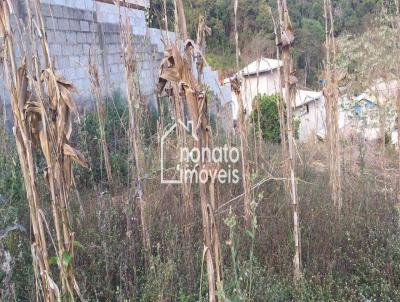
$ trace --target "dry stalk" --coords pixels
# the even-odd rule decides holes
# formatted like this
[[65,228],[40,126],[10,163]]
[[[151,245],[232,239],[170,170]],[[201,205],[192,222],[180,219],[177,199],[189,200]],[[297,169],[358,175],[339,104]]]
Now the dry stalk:
[[[206,147],[208,147],[211,140],[209,130],[207,114],[207,100],[204,92],[199,84],[194,77],[192,67],[192,50],[197,47],[192,41],[188,40],[185,44],[184,49],[184,56],[182,57],[177,46],[173,45],[168,46],[164,53],[164,59],[162,60],[158,87],[159,95],[164,90],[167,83],[170,83],[174,91],[174,95],[182,95],[186,102],[189,114],[189,118],[195,125],[193,131],[198,136],[198,141],[195,141],[195,147],[201,150]],[[200,197],[203,225],[204,252],[204,256],[206,260],[208,281],[209,301],[213,302],[216,301],[216,288],[222,284],[222,279],[220,255],[220,247],[217,232],[217,225],[213,215],[215,202],[213,193],[214,187],[210,182],[206,183],[200,182],[199,186],[200,190]],[[187,37],[186,26],[182,4],[180,0],[176,0],[176,5],[175,10],[178,17],[179,31],[183,37]],[[209,160],[206,159],[199,164],[199,169],[209,169]]]
[[397,115],[397,138],[398,158],[398,185],[396,186],[398,187],[397,198],[399,203],[400,195],[400,89],[397,93],[396,111]]
[[[142,238],[145,251],[144,256],[147,267],[151,267],[151,246],[149,228],[149,224],[148,207],[143,187],[142,178],[144,175],[144,167],[143,167],[145,160],[143,151],[141,148],[139,117],[140,111],[140,98],[135,79],[135,61],[133,49],[132,32],[129,16],[122,16],[120,10],[119,1],[116,1],[119,13],[120,23],[120,33],[121,45],[123,53],[123,59],[125,70],[125,76],[126,82],[129,117],[130,124],[129,131],[130,143],[135,164],[135,174],[134,179],[135,197],[138,201],[140,209],[140,216],[142,228]],[[128,238],[130,238],[132,231],[131,222],[128,216],[128,228],[127,230]]]
[[[72,183],[72,160],[84,166],[85,162],[83,156],[68,144],[72,132],[71,111],[76,112],[76,107],[70,95],[74,90],[71,84],[55,74],[49,54],[39,2],[35,1],[27,1],[28,17],[28,29],[30,34],[34,61],[34,76],[28,73],[28,68],[24,57],[21,67],[17,69],[14,54],[13,34],[10,26],[10,13],[12,7],[10,2],[3,0],[1,10],[1,27],[5,41],[4,56],[8,87],[12,101],[14,121],[14,131],[29,204],[31,221],[35,241],[32,245],[32,253],[35,275],[37,298],[41,297],[46,301],[61,300],[61,294],[64,298],[73,302],[75,294],[81,297],[73,271],[73,234],[70,228],[70,222],[67,211],[68,205],[67,200],[68,190]],[[41,149],[47,166],[44,171],[45,181],[50,192],[54,227],[57,239],[55,249],[61,285],[61,291],[52,278],[48,258],[43,217],[36,186],[35,164],[33,157],[33,148]],[[46,68],[42,71],[39,63],[35,37],[33,33],[33,23],[41,42]],[[35,9],[35,18],[32,17],[31,4]],[[43,86],[47,88],[47,94],[44,94]],[[35,91],[28,91],[28,87],[33,87]]]
[[90,54],[89,57],[89,73],[93,98],[94,100],[95,108],[99,124],[100,138],[103,154],[109,188],[112,190],[113,186],[113,180],[111,167],[108,147],[106,137],[105,128],[104,113],[103,94],[101,90],[100,82],[98,72],[98,70],[96,66],[95,57]]
[[330,184],[332,199],[339,213],[340,213],[342,206],[341,181],[341,160],[339,139],[338,118],[338,90],[339,82],[346,76],[338,74],[336,70],[336,54],[334,32],[334,25],[331,2],[330,0],[324,0],[324,16],[325,20],[326,42],[325,82],[323,93],[325,98],[325,102],[327,133],[327,138],[329,149]]
[[[239,73],[231,82],[232,89],[236,96],[238,103],[239,107],[238,118],[238,129],[240,140],[240,146],[242,162],[242,181],[244,192],[244,213],[245,225],[249,228],[251,224],[252,211],[251,210],[251,192],[250,167],[248,159],[249,149],[247,137],[246,121],[245,112],[241,90],[241,81]],[[240,57],[239,48],[239,37],[237,27],[237,18],[238,0],[235,0],[234,6],[235,26],[236,59],[237,70],[239,71],[239,55]]]
[[[279,83],[280,87],[279,91],[278,110],[279,119],[280,127],[280,131],[281,147],[282,157],[285,161],[285,165],[284,166],[285,170],[288,169],[286,161],[287,157],[288,159],[288,154],[286,136],[285,108],[283,96],[282,72],[281,67],[280,66],[278,70],[279,78]],[[276,57],[279,63],[281,59],[279,44],[278,30],[276,22],[272,12],[272,10],[269,6],[269,12],[273,23],[275,39],[276,47]],[[289,192],[288,182],[285,181],[286,185],[285,187],[287,192]],[[284,175],[288,175],[287,170]]]
[[287,178],[290,180],[290,188],[293,211],[293,231],[295,247],[295,253],[293,261],[294,267],[294,281],[297,286],[302,277],[301,258],[301,243],[300,224],[297,191],[297,183],[295,173],[295,158],[293,124],[293,113],[292,111],[297,81],[291,69],[290,56],[290,47],[294,40],[293,31],[289,16],[286,0],[278,0],[278,6],[280,19],[281,39],[279,44],[282,49],[283,70],[284,78],[284,83],[283,96],[286,106],[287,121],[286,124],[288,143],[288,170],[289,174]]
[[52,287],[53,282],[51,275],[50,266],[48,261],[47,246],[44,227],[39,211],[40,207],[38,193],[36,183],[35,166],[33,154],[33,147],[30,138],[31,129],[29,124],[25,117],[24,106],[28,98],[28,85],[26,59],[24,59],[18,70],[14,54],[14,39],[10,24],[10,17],[11,3],[4,0],[1,3],[0,21],[1,35],[4,39],[4,47],[3,51],[4,65],[7,87],[11,98],[11,102],[14,125],[13,130],[22,172],[29,207],[31,224],[33,235],[33,242],[31,246],[33,264],[35,275],[36,295],[37,299],[42,298],[46,301],[56,301],[58,290]]
[[[36,63],[34,69],[37,77],[31,79],[38,100],[30,100],[25,106],[26,114],[31,121],[32,135],[40,148],[46,161],[45,178],[52,200],[52,210],[54,227],[56,232],[57,245],[56,252],[61,284],[61,294],[67,299],[73,301],[75,293],[81,297],[73,270],[74,245],[73,247],[74,235],[71,230],[68,212],[68,192],[73,183],[72,166],[72,160],[86,168],[85,159],[81,153],[69,145],[72,132],[72,113],[78,115],[77,108],[71,94],[76,91],[72,84],[56,74],[53,66],[46,37],[43,18],[41,14],[39,1],[35,0],[32,4],[35,10],[35,20],[32,17],[30,4],[28,8],[30,19],[35,24],[40,40],[46,69],[39,68],[38,54],[34,53]],[[31,44],[35,46],[35,38],[32,32],[31,37]],[[42,85],[47,90],[44,95]]]

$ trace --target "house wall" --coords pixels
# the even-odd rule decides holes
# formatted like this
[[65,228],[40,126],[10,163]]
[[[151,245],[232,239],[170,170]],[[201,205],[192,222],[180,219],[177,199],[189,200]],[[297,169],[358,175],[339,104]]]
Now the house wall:
[[[296,118],[300,121],[299,130],[299,140],[303,142],[316,139],[316,134],[321,133],[325,133],[326,126],[325,121],[325,114],[324,99],[320,98],[307,104],[297,108],[294,113]],[[308,104],[308,112],[307,114],[306,107]]]
[[[248,114],[252,111],[252,107],[253,103],[255,97],[259,94],[273,95],[279,93],[280,89],[279,71],[280,70],[276,69],[272,71],[259,74],[258,78],[257,80],[257,75],[246,76],[242,84],[242,96],[244,104],[245,109]],[[232,103],[233,113],[234,119],[237,119],[238,113],[238,103],[235,95],[232,92]]]

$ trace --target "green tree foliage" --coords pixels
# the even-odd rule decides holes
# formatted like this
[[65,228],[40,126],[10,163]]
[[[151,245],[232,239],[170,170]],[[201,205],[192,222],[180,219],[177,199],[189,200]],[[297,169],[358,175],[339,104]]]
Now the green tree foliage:
[[[321,77],[321,68],[324,57],[324,21],[323,0],[289,0],[288,4],[292,23],[295,30],[295,44],[293,50],[294,62],[301,85],[316,88]],[[207,22],[213,31],[212,36],[207,39],[208,46],[207,51],[210,55],[210,64],[214,67],[231,71],[235,69],[234,63],[233,0],[184,0],[188,29],[194,38],[198,23],[198,17],[201,13],[206,16]],[[259,56],[275,57],[275,50],[273,23],[270,14],[270,7],[277,21],[276,0],[239,0],[238,19],[239,42],[244,64],[252,61]],[[335,29],[337,35],[345,32],[358,34],[369,28],[371,20],[383,7],[393,11],[393,0],[331,0],[334,8]],[[163,11],[162,6],[163,0],[152,0],[150,10],[151,26],[160,27],[159,21]],[[171,31],[173,28],[173,0],[167,0],[167,12]],[[217,58],[223,58],[223,64]]]

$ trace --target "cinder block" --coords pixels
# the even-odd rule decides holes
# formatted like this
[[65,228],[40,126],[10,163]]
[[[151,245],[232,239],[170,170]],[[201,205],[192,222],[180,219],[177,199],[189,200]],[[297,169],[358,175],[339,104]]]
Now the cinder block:
[[49,4],[41,4],[41,10],[42,16],[47,17],[51,16],[53,15],[51,11],[50,6]]
[[83,53],[85,56],[89,56],[90,48],[90,44],[83,44]]
[[71,45],[72,44],[76,44],[77,42],[77,34],[74,32],[68,32],[67,35],[67,43]]
[[[79,62],[79,55],[75,55],[70,57],[70,67],[72,67],[76,69],[78,69],[80,65]],[[76,71],[75,73],[77,78],[78,77],[79,77]]]
[[50,42],[55,41],[55,32],[53,31],[46,31],[47,40]]
[[74,45],[73,48],[73,53],[71,53],[75,56],[78,56],[82,54],[83,52],[83,48],[82,44],[76,44],[78,45]]
[[90,31],[93,32],[97,32],[98,30],[98,24],[94,22],[91,22],[90,25]]
[[58,22],[58,28],[59,30],[68,31],[70,30],[70,24],[68,19],[59,19]]
[[84,10],[83,13],[82,19],[89,21],[92,21],[93,19],[93,14],[92,12],[88,10]]
[[62,55],[62,49],[60,44],[50,44],[50,55],[53,56],[57,56]]
[[72,45],[64,45],[62,49],[62,55],[64,56],[68,56],[72,55],[74,51],[74,47],[76,46]]
[[68,19],[72,19],[74,15],[74,11],[75,11],[73,8],[65,6],[62,6],[62,16],[59,17],[63,17]]
[[65,32],[56,32],[55,34],[55,38],[54,40],[55,42],[63,45],[67,43],[67,37]]
[[93,43],[95,39],[95,37],[93,33],[88,32],[86,33],[85,34],[86,38],[86,42],[89,43]]
[[73,19],[80,20],[82,20],[84,16],[83,10],[77,9],[73,9],[72,13],[70,17]]
[[79,62],[81,66],[87,67],[89,63],[89,58],[88,54],[86,55],[85,53],[84,55],[79,57]]
[[73,81],[73,80],[77,78],[76,77],[75,68],[67,68],[69,69],[65,69],[65,71],[64,75],[66,79]]
[[89,32],[90,27],[89,26],[89,22],[85,21],[80,21],[80,25],[81,31],[85,32]]
[[56,66],[56,68],[61,69],[68,68],[70,65],[69,58],[64,56],[57,56],[55,60]]
[[81,79],[87,77],[87,72],[84,70],[86,69],[81,66],[80,66],[76,68],[76,74],[77,78]]
[[87,42],[87,38],[86,34],[82,32],[78,32],[77,35],[77,43],[81,43],[82,44]]
[[57,29],[58,26],[57,19],[50,17],[46,17],[45,19],[45,23],[46,29]]
[[80,31],[80,22],[77,20],[69,20],[70,26],[70,30],[75,31]]
[[58,5],[52,5],[51,8],[51,12],[52,16],[57,17],[67,17],[64,12],[63,9],[63,7]]

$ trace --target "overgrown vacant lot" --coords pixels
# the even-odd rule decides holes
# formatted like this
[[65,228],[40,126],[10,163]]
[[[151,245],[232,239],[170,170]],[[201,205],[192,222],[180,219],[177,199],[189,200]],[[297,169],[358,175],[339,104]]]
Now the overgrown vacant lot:
[[[399,294],[400,263],[399,216],[396,205],[395,175],[385,175],[385,181],[371,153],[367,156],[362,171],[356,147],[350,146],[343,151],[356,157],[348,156],[343,167],[343,212],[339,217],[327,191],[328,175],[324,146],[315,145],[299,146],[297,166],[302,238],[302,254],[304,277],[296,289],[292,281],[292,262],[293,248],[291,207],[285,196],[285,187],[282,175],[282,162],[279,145],[264,143],[261,148],[258,173],[252,175],[252,183],[257,186],[252,192],[252,207],[254,215],[250,229],[243,226],[243,206],[239,199],[231,200],[241,194],[241,185],[219,186],[217,195],[218,207],[215,211],[221,248],[224,285],[219,295],[231,300],[278,301],[361,301],[368,299],[397,301]],[[142,301],[197,301],[199,296],[207,297],[207,282],[204,265],[200,206],[197,201],[199,192],[194,188],[192,206],[187,215],[179,186],[162,186],[157,175],[158,163],[157,132],[142,133],[145,138],[147,175],[144,189],[148,194],[149,206],[147,210],[150,218],[151,266],[146,266],[136,206],[131,211],[128,206],[132,195],[129,185],[129,150],[125,132],[127,127],[126,108],[121,104],[124,100],[113,99],[107,107],[105,120],[115,185],[112,191],[108,189],[105,170],[94,163],[101,162],[101,150],[97,120],[92,113],[81,117],[82,122],[74,138],[92,168],[75,172],[78,193],[71,192],[69,210],[74,231],[74,264],[82,295],[94,300],[138,299]],[[26,227],[28,231],[10,233],[2,242],[3,248],[12,255],[12,271],[8,285],[13,288],[13,295],[22,301],[34,299],[34,278],[29,247],[29,216],[15,147],[9,135],[6,148],[1,154],[2,230],[16,221]],[[39,191],[42,195],[44,206],[50,202],[42,179],[38,179]],[[132,211],[134,230],[127,240],[127,212]],[[51,267],[56,268],[55,254],[50,254]],[[38,167],[44,166],[38,154]],[[151,122],[150,112],[144,119]],[[43,213],[49,217],[49,209]]]
[[[101,23],[105,13],[68,7],[48,6],[58,11],[54,18],[44,17],[43,3],[38,0],[19,2],[0,0],[1,65],[3,70],[5,97],[0,114],[0,301],[226,301],[400,301],[400,161],[398,143],[400,136],[400,88],[398,84],[399,1],[367,1],[352,15],[344,1],[305,1],[300,5],[281,0],[265,2],[249,1],[260,9],[254,13],[244,1],[153,1],[150,6],[143,2],[99,1],[117,23]],[[70,31],[76,25],[86,40],[74,42],[75,48],[84,49],[80,42],[90,49],[85,60],[77,58],[85,67],[86,99],[57,67],[61,55],[55,55],[51,39],[59,28],[48,28],[53,20]],[[157,47],[154,43],[144,49],[137,46],[137,29],[131,19],[131,11],[158,26],[164,53],[158,60],[156,52],[150,57],[159,67],[151,87],[143,87],[143,74],[148,70],[139,64],[138,54]],[[121,76],[123,90],[108,86],[107,69]],[[206,57],[227,76],[223,84],[215,78],[211,85],[208,77],[219,73],[210,69]],[[374,27],[357,32],[354,27],[364,19],[364,15],[373,16]],[[113,41],[104,42],[103,27],[119,30]],[[297,54],[306,43],[297,36],[315,44],[316,54],[307,48],[302,57]],[[305,21],[298,14],[306,8],[312,9]],[[73,18],[66,23],[60,12],[68,12]],[[343,14],[353,16],[354,25],[347,22]],[[228,53],[222,59],[218,44]],[[310,91],[307,85],[319,87],[321,91]],[[320,31],[318,40],[309,36]],[[173,26],[175,33],[164,31]],[[230,100],[225,101],[227,86]],[[96,42],[87,43],[89,35]],[[267,19],[269,26],[259,25]]]

